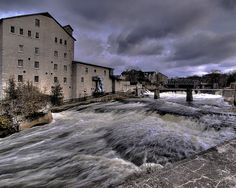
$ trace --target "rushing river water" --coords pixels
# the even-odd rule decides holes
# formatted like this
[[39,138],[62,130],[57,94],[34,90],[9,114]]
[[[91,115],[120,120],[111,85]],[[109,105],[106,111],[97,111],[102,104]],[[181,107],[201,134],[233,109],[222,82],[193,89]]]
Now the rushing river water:
[[152,99],[132,99],[120,102],[98,103],[76,107],[64,112],[53,114],[54,118],[53,123],[45,126],[37,127],[0,139],[0,187],[96,187],[103,187],[114,186],[124,181],[127,176],[144,171],[149,167],[156,168],[167,165],[195,154],[232,138],[236,138],[236,114],[230,112],[230,107],[220,96],[206,95],[194,95],[194,102],[190,103],[185,103],[185,95],[181,94],[162,94],[162,99],[155,101]]

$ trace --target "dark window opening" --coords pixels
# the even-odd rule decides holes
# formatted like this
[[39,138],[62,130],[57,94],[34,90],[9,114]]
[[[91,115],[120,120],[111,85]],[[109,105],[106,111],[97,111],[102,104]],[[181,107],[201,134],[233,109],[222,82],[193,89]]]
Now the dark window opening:
[[13,26],[11,26],[11,30],[10,28],[11,33],[15,33],[15,27]]
[[24,34],[23,28],[20,28],[19,32],[21,36],[22,35]]
[[65,76],[64,78],[64,82],[66,85],[67,81],[67,78]]
[[35,76],[34,79],[35,82],[39,82],[39,76]]
[[40,20],[39,19],[35,19],[35,26],[40,27]]
[[39,38],[39,34],[40,33],[36,32],[35,37],[36,38],[38,39]]
[[67,71],[67,65],[64,65],[64,71]]
[[39,68],[39,62],[36,61],[34,64],[34,66],[35,68]]
[[23,61],[24,60],[20,59],[18,61],[18,67],[23,67]]
[[58,65],[56,64],[54,64],[54,70],[57,70],[58,69]]
[[31,37],[32,35],[31,31],[29,29],[28,31],[28,37]]
[[54,77],[54,83],[58,83],[58,78],[56,77]]
[[23,75],[18,75],[18,82],[23,82]]

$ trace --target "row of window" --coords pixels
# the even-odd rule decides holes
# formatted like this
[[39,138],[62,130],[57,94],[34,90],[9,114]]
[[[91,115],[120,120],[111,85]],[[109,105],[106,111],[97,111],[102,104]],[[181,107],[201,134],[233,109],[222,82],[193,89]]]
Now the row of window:
[[[24,61],[22,59],[18,59],[18,67],[23,67],[24,65]],[[39,63],[40,62],[36,61],[34,63],[34,68],[39,69]],[[58,70],[58,64],[54,64],[54,70]],[[67,65],[64,65],[64,71],[67,71]]]
[[[24,45],[19,45],[19,50],[17,51],[21,52],[24,52]],[[39,55],[39,48],[37,47],[34,48],[34,53],[37,55]]]
[[[54,51],[54,57],[59,57],[59,52],[58,51]],[[65,53],[63,54],[64,58],[67,58],[67,53]]]
[[[12,33],[16,33],[16,31],[15,26],[11,26],[10,31]],[[20,35],[24,35],[24,29],[23,28],[19,28],[19,33]],[[32,37],[32,31],[30,30],[27,31],[27,36],[30,37]],[[35,32],[35,38],[38,39],[40,38],[39,32]]]
[[[35,25],[36,27],[40,27],[40,20],[39,19],[35,19]],[[15,26],[11,26],[10,31],[12,32],[10,33],[15,33]],[[20,28],[19,30],[19,34],[22,35],[24,34],[24,32],[23,28]],[[31,37],[31,33],[32,34],[30,29],[29,31],[28,29],[28,36]]]
[[[23,52],[24,50],[24,45],[21,45],[20,43],[19,48],[19,52]],[[36,55],[39,55],[39,48],[37,47],[35,47],[35,51],[34,49]],[[58,51],[54,51],[54,55],[55,57],[59,57],[59,55]],[[67,53],[64,53],[63,55],[66,60],[67,57]]]
[[[54,41],[56,43],[60,42],[58,43],[63,44],[63,39],[60,38],[59,40],[56,36],[55,38]],[[66,47],[67,43],[67,40],[64,40],[64,44]]]
[[[18,82],[23,82],[24,81],[23,76],[24,75],[18,75]],[[39,76],[34,76],[34,81],[35,83],[39,83]],[[54,77],[54,83],[58,83],[59,82],[58,77]],[[63,83],[66,84],[67,84],[67,79],[65,76],[63,79]]]
[[[87,74],[89,70],[86,66],[85,71]],[[104,71],[104,75],[106,76],[106,72],[107,73],[105,69]],[[94,69],[94,73],[98,72],[96,71],[98,70]]]

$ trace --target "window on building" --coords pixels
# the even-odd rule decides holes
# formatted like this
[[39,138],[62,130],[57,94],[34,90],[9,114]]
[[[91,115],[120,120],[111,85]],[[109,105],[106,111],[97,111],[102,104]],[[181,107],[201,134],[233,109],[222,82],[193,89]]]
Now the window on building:
[[40,20],[39,19],[35,19],[35,26],[40,27]]
[[95,74],[97,72],[95,68],[94,71]]
[[28,37],[31,37],[32,35],[31,30],[28,30]]
[[54,83],[58,83],[58,78],[56,77],[54,77]]
[[62,44],[62,39],[60,39],[60,44]]
[[104,74],[106,77],[106,70],[104,70]]
[[55,41],[56,44],[58,41],[57,37],[56,36],[54,41]]
[[54,70],[58,70],[58,64],[54,64]]
[[67,71],[67,65],[64,65],[64,71]]
[[67,82],[67,78],[65,76],[63,80],[64,82],[65,85]]
[[57,57],[58,57],[58,51],[54,51],[54,56]]
[[24,46],[23,45],[19,45],[19,52],[23,52],[23,48]]
[[88,73],[88,68],[86,66],[85,72]]
[[13,26],[12,25],[10,29],[11,33],[15,33],[15,27]]
[[64,53],[64,58],[67,58],[67,53]]
[[39,81],[39,76],[34,76],[34,82],[38,83]]
[[81,82],[84,82],[84,77],[81,77]]
[[22,35],[24,34],[23,28],[20,28],[19,32],[21,36]]
[[24,60],[20,59],[18,61],[18,67],[23,67],[23,61]]
[[34,68],[38,69],[39,67],[39,63],[40,62],[36,61],[34,63]]
[[18,75],[18,82],[23,82],[23,75]]
[[38,39],[39,38],[39,34],[40,33],[36,32],[35,37],[36,38]]
[[35,54],[38,55],[39,55],[39,48],[37,47],[35,47]]
[[64,43],[64,45],[67,45],[67,40],[65,40]]

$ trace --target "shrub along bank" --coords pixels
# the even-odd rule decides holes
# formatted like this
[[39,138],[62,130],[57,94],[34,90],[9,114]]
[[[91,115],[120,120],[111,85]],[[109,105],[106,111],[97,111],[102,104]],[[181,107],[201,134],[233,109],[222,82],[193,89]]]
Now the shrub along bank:
[[50,123],[52,120],[52,116],[50,110],[51,104],[58,105],[62,103],[63,99],[63,95],[62,90],[59,84],[52,88],[51,95],[46,95],[48,94],[43,93],[35,86],[30,82],[16,84],[14,78],[10,78],[7,86],[5,90],[5,94],[4,98],[1,103],[0,122],[0,137],[4,137],[11,134],[19,131],[20,130],[34,126]]

